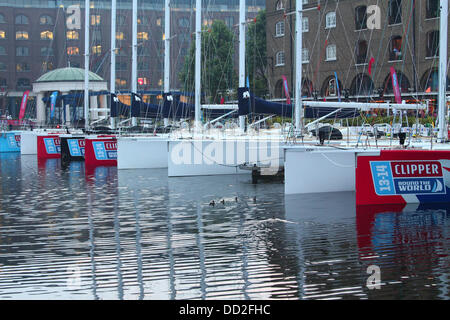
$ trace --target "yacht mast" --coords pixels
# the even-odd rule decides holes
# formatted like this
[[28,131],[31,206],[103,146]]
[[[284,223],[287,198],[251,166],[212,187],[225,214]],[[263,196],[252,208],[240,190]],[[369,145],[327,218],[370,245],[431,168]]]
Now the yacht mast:
[[[246,87],[246,81],[245,77],[246,71],[246,65],[245,61],[246,57],[246,33],[245,35],[246,27],[246,0],[240,0],[239,21],[239,87],[242,88]],[[239,122],[241,130],[245,130],[245,116],[239,116]]]
[[[166,97],[170,94],[170,77],[171,67],[170,69],[171,46],[170,42],[171,38],[171,25],[170,17],[171,19],[170,4],[170,0],[165,0],[165,21],[164,42],[165,46],[164,55],[164,93]],[[167,126],[169,123],[169,119],[165,118],[164,121],[164,126]]]
[[90,120],[89,99],[89,80],[90,48],[89,44],[90,42],[90,0],[85,0],[85,64],[84,68],[85,73],[84,80],[84,107],[85,125],[85,129],[88,130],[90,125],[89,124]]
[[295,86],[295,128],[298,133],[303,133],[303,118],[304,114],[302,106],[302,99],[301,95],[302,91],[302,47],[303,35],[302,20],[303,2],[300,0],[296,0],[295,23]]
[[201,28],[202,20],[201,22],[202,16],[202,0],[196,0],[196,21],[195,26],[196,24],[195,32],[196,36],[195,51],[195,127],[196,131],[199,131],[201,127],[201,52],[202,46],[201,48],[202,42]]
[[[137,10],[137,0],[133,0],[132,7],[132,73],[131,77],[132,77],[131,81],[132,101],[133,99],[133,94],[137,94]],[[138,125],[138,118],[132,116],[132,125],[133,127]],[[133,105],[133,101],[132,104],[130,105]]]
[[[111,66],[110,71],[111,69],[110,76],[110,92],[115,94],[116,90],[116,34],[116,22],[117,4],[117,0],[112,0],[111,15]],[[111,128],[114,129],[116,128],[116,118],[111,116]]]
[[446,120],[447,106],[447,99],[446,95],[447,83],[447,57],[448,17],[448,0],[440,0],[440,38],[439,55],[440,53],[439,62],[439,93],[438,102],[439,106],[438,119],[438,124],[439,128],[438,135],[438,140],[441,142],[445,142],[448,137],[447,124]]

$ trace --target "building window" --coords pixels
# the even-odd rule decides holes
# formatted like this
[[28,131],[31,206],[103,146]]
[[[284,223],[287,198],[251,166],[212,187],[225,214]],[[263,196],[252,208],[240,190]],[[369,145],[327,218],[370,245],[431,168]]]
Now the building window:
[[6,23],[5,19],[3,14],[0,14],[0,23]]
[[7,65],[5,63],[1,62],[0,63],[0,71],[6,71],[7,69]]
[[5,39],[6,37],[6,32],[2,30],[0,30],[0,39]]
[[22,62],[24,63],[17,63],[16,66],[16,71],[19,72],[26,72],[30,71],[30,65],[29,67],[28,63]]
[[122,15],[118,15],[116,21],[116,22],[118,26],[122,26],[125,25],[126,19],[126,17]]
[[102,37],[101,30],[93,30],[92,33],[92,40],[94,40],[101,41]]
[[125,62],[116,62],[116,70],[119,71],[126,71],[127,69],[127,63]]
[[426,56],[429,57],[435,57],[439,55],[439,41],[440,43],[439,36],[439,31],[432,31],[427,34],[427,41]]
[[362,30],[367,29],[367,7],[365,6],[360,6],[355,9],[355,30]]
[[23,78],[19,78],[17,81],[17,87],[20,88],[26,88],[31,87],[31,83],[29,79]]
[[284,21],[279,21],[281,22],[276,23],[276,34],[275,32],[276,37],[280,37],[284,36],[285,32],[285,25]]
[[149,23],[147,17],[143,16],[139,16],[137,21],[139,25],[149,25]]
[[178,22],[179,27],[186,28],[190,26],[190,22],[188,18],[180,18]]
[[286,9],[285,8],[284,4],[284,0],[278,0],[276,4],[276,9],[277,11],[282,10]]
[[53,18],[47,15],[44,15],[40,17],[40,24],[43,25],[53,25]]
[[6,55],[6,51],[5,47],[1,46],[0,47],[0,55]]
[[326,16],[326,29],[335,28],[336,26],[336,13],[334,12],[328,12]]
[[94,46],[91,48],[92,54],[96,55],[100,55],[102,51],[102,47],[101,45],[97,45],[95,46]]
[[438,18],[440,13],[440,5],[439,0],[427,0],[426,7],[426,18],[429,19],[434,18]]
[[79,39],[79,35],[78,31],[72,30],[68,31],[67,30],[66,37],[69,40],[77,40]]
[[127,86],[127,80],[119,78],[117,78],[116,81],[116,86],[119,88],[123,88]]
[[139,56],[149,56],[150,54],[149,49],[147,47],[139,46],[137,52]]
[[54,54],[53,48],[49,47],[42,47],[41,50],[41,56],[53,56]]
[[42,64],[41,71],[43,72],[47,72],[55,69],[54,68],[54,67],[52,62],[44,61]]
[[97,26],[101,24],[101,16],[99,15],[91,15],[91,26]]
[[391,25],[398,24],[402,23],[402,15],[401,0],[389,0],[389,24]]
[[49,31],[44,31],[40,33],[40,36],[41,40],[52,40],[53,38],[53,32]]
[[330,77],[325,83],[323,89],[323,95],[327,97],[333,97],[337,96],[337,90],[336,81],[335,77]]
[[281,51],[276,54],[276,66],[284,66],[285,64],[285,52],[283,51]]
[[123,32],[117,32],[116,35],[116,40],[123,40],[125,39],[124,34]]
[[4,78],[0,78],[0,87],[3,88],[7,88],[7,80]]
[[67,54],[70,56],[79,55],[80,53],[80,51],[78,47],[68,47],[67,50]]
[[307,17],[303,17],[302,20],[302,32],[309,32],[309,18]]
[[402,37],[400,36],[395,36],[391,38],[390,49],[390,58],[389,56],[390,61],[395,61],[402,60]]
[[16,56],[29,56],[29,48],[27,47],[16,47]]
[[304,64],[309,63],[309,49],[307,48],[302,48],[302,63]]
[[149,34],[146,32],[138,32],[137,35],[137,39],[140,40],[149,40]]
[[336,50],[336,45],[328,45],[326,49],[326,61],[335,61],[337,59]]
[[17,31],[16,34],[16,40],[28,40],[29,38],[29,36],[28,32],[24,31]]
[[22,15],[17,15],[19,16],[16,16],[15,20],[15,24],[20,25],[25,25],[29,24],[29,20],[26,16]]
[[358,44],[356,48],[356,63],[358,64],[362,64],[367,63],[367,54],[368,48],[367,41],[363,40],[362,40],[358,42]]

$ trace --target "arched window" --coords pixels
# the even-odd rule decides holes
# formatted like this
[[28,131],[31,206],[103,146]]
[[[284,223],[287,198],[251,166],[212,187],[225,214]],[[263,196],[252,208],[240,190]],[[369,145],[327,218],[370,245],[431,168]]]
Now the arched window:
[[360,40],[357,45],[356,50],[356,63],[359,64],[363,64],[367,62],[367,56],[368,48],[367,41],[364,40]]
[[[396,70],[398,81],[399,86],[402,93],[406,93],[408,92],[410,87],[411,87],[409,79],[402,73],[401,72]],[[385,93],[392,94],[393,92],[392,78],[390,74],[386,77],[384,84],[385,92]]]
[[403,59],[402,50],[402,37],[400,36],[395,36],[391,38],[390,47],[390,55],[389,57],[390,61],[394,61],[401,60]]
[[[426,93],[437,92],[439,89],[439,78],[438,69],[434,68],[429,70],[422,76],[421,81],[421,86],[422,90]],[[448,77],[447,79],[447,90],[449,90],[450,84],[450,80]]]
[[284,4],[284,0],[278,0],[276,4],[276,8],[277,12],[279,10],[284,10],[285,8]]
[[370,77],[365,74],[358,74],[353,80],[350,87],[350,95],[357,96],[365,96],[373,94],[374,86],[373,82],[370,78]]
[[283,80],[278,80],[275,86],[274,97],[280,99],[284,97]]
[[429,57],[435,57],[439,55],[439,41],[440,43],[439,36],[439,31],[434,30],[427,33],[427,37],[426,56]]
[[302,83],[302,96],[305,97],[311,97],[313,93],[314,90],[313,85],[311,81],[307,79],[304,79]]
[[367,29],[367,7],[365,6],[360,6],[355,9],[355,30],[362,30]]
[[43,25],[53,25],[53,19],[52,17],[47,15],[44,15],[40,17],[40,24]]
[[339,81],[338,85],[336,84],[336,80],[335,76],[329,76],[324,82],[322,88],[322,95],[325,97],[334,97],[338,96],[338,87],[339,89],[339,93],[341,93],[342,87],[341,89],[342,85]]
[[276,66],[284,66],[285,64],[285,52],[283,51],[281,51],[276,54]]
[[24,15],[17,15],[15,18],[15,24],[21,25],[25,25],[29,24],[29,18]]
[[276,37],[280,37],[285,35],[285,25],[284,21],[280,21],[276,23],[276,30],[275,35]]

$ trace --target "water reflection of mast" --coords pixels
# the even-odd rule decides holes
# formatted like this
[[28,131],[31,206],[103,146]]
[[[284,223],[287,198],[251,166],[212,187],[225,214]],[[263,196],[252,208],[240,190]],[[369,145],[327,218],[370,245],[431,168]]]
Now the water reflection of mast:
[[250,283],[248,279],[248,254],[247,241],[247,237],[244,231],[244,223],[246,219],[245,213],[241,212],[240,216],[239,233],[242,237],[242,271],[244,282],[244,284],[242,290],[244,295],[244,299],[246,300],[250,300],[250,298],[247,291],[248,288]]
[[115,236],[116,246],[117,262],[117,266],[118,288],[118,298],[119,300],[123,300],[124,293],[123,292],[123,282],[122,273],[121,266],[122,268],[121,258],[121,254],[120,233],[120,223],[119,218],[118,201],[118,197],[115,198],[114,207],[114,224]]
[[198,251],[199,249],[199,259],[201,275],[200,286],[203,301],[204,300],[206,299],[206,274],[205,259],[203,243],[203,227],[202,216],[201,203],[197,201],[197,229],[198,231],[196,236]]
[[92,200],[91,189],[90,191],[88,187],[87,193],[88,201],[88,215],[89,233],[90,251],[91,265],[92,287],[94,299],[97,300],[99,299],[97,295],[96,269],[95,260],[95,251],[94,226],[92,214]]
[[139,298],[141,301],[144,297],[143,275],[142,264],[141,238],[140,217],[140,215],[138,207],[138,200],[137,191],[135,191],[134,194],[135,215],[136,217],[136,244],[137,266],[137,278],[139,286],[140,292]]
[[172,225],[172,218],[170,208],[167,212],[167,224],[168,228],[167,237],[167,244],[169,259],[169,273],[170,293],[170,297],[171,301],[176,299],[175,277],[175,262],[173,254],[172,241],[172,236],[173,232]]

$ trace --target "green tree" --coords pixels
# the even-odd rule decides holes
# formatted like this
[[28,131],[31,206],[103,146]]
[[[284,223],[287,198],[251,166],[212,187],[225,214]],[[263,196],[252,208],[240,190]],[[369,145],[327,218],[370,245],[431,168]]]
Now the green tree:
[[258,13],[255,22],[248,25],[247,52],[247,60],[250,89],[255,95],[262,97],[268,93],[267,64],[266,26],[266,11],[264,9]]
[[[215,20],[210,27],[204,27],[202,31],[202,70],[201,74],[202,92],[206,97],[207,101],[213,103],[219,103],[221,97],[221,93],[229,89],[235,89],[237,77],[233,68],[234,52],[234,35],[222,20]],[[189,53],[186,57],[183,69],[179,74],[180,80],[184,85],[184,90],[192,92],[195,84],[195,37],[191,42]]]

